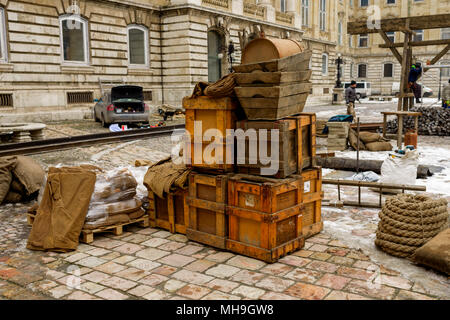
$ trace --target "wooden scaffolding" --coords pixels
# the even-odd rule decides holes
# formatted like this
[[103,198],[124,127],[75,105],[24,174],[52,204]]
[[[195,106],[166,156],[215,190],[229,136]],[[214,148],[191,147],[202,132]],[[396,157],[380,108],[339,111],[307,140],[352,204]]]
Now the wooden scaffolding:
[[[413,47],[437,45],[446,45],[431,61],[426,64],[432,65],[439,61],[450,49],[450,39],[421,41],[413,41],[414,30],[437,29],[450,27],[450,14],[434,15],[420,16],[401,18],[383,19],[377,22],[378,28],[374,26],[370,26],[367,20],[353,22],[349,22],[347,26],[348,34],[355,35],[375,33],[379,33],[383,39],[385,43],[380,45],[381,48],[389,48],[394,56],[401,65],[401,77],[400,90],[398,98],[398,111],[407,111],[414,105],[414,96],[408,88],[408,78],[413,56]],[[403,43],[393,43],[389,38],[386,33],[395,31],[403,32],[405,35]],[[401,55],[396,48],[404,48]],[[425,64],[422,67],[424,72],[428,71]]]

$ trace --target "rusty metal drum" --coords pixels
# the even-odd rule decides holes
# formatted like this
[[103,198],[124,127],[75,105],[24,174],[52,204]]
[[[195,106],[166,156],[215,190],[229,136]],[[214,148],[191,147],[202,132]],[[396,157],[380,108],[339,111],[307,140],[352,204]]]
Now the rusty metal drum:
[[262,62],[286,57],[305,51],[301,43],[297,41],[289,39],[277,39],[259,38],[253,40],[247,44],[243,50],[242,54],[241,63],[244,64]]

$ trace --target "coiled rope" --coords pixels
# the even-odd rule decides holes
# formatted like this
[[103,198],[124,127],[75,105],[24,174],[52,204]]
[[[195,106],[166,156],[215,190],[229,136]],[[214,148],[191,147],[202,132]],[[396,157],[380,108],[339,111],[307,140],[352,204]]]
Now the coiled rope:
[[416,249],[420,247],[427,242],[441,231],[446,228],[448,224],[448,216],[447,201],[443,199],[434,200],[429,197],[421,195],[407,195],[403,194],[387,199],[379,214],[380,220],[376,234],[375,244],[381,249],[389,254],[400,257],[408,257],[414,253]]

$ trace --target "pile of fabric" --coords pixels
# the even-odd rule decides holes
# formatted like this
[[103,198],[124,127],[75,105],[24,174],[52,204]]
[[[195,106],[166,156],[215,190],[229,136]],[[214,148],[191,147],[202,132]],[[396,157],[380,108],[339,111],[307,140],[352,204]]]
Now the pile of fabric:
[[33,158],[22,156],[11,156],[9,157],[0,157],[0,203],[12,203],[25,202],[36,198],[41,187],[43,186],[45,177],[45,172],[41,166]]
[[353,149],[357,150],[359,142],[359,150],[361,151],[365,150],[370,151],[392,151],[392,146],[388,139],[383,138],[380,134],[376,133],[361,131],[359,134],[359,141],[358,139],[356,131],[350,128],[349,133],[349,142]]
[[95,184],[95,188],[90,202],[89,209],[86,216],[86,221],[84,225],[84,229],[95,229],[101,227],[122,223],[126,223],[143,216],[145,212],[142,208],[142,202],[136,196],[136,189],[138,184],[132,173],[127,168],[117,170],[113,170],[103,173],[97,174],[97,178]]

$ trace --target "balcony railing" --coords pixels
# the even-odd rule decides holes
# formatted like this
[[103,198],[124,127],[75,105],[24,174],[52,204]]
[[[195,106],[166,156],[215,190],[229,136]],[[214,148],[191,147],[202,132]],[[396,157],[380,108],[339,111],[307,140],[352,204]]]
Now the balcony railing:
[[225,8],[229,8],[229,0],[202,0],[202,4],[204,4],[216,6]]
[[276,21],[282,22],[290,24],[292,24],[293,20],[293,16],[291,14],[280,12],[276,12]]
[[257,4],[248,3],[244,3],[244,7],[243,10],[245,14],[254,15],[261,17],[264,17],[265,13],[265,8],[261,6],[255,5]]

